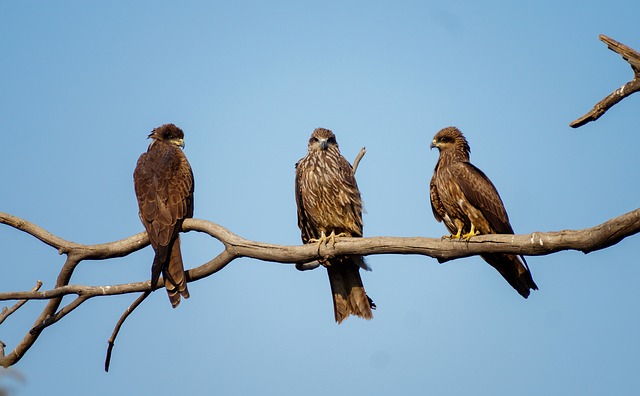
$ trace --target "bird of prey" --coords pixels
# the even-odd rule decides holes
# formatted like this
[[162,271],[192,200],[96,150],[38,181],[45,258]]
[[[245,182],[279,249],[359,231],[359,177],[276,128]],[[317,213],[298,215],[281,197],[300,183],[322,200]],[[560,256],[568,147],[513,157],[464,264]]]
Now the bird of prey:
[[[335,243],[335,238],[341,236],[362,237],[363,230],[362,213],[363,205],[352,167],[348,161],[341,155],[335,135],[328,129],[316,128],[309,139],[307,155],[296,163],[295,191],[297,207],[298,222],[303,243]],[[351,255],[321,260],[321,264],[327,268],[332,293],[335,319],[338,324],[352,314],[369,320],[373,317],[372,310],[376,307],[366,294],[359,272],[360,268],[368,269],[363,256]]]
[[[494,185],[482,171],[470,163],[470,148],[467,141],[458,128],[448,127],[439,131],[432,140],[430,148],[439,148],[439,156],[430,185],[430,197],[433,214],[439,223],[443,220],[453,239],[466,239],[479,234],[514,234],[504,205]],[[537,290],[538,286],[534,282],[524,257],[515,255],[493,253],[480,255],[483,259],[497,270],[517,292],[525,298],[529,297],[530,289]]]
[[193,174],[189,162],[180,147],[184,148],[184,132],[174,124],[165,124],[153,130],[148,137],[152,139],[147,151],[139,157],[134,174],[134,185],[139,207],[139,216],[149,236],[155,255],[151,270],[151,285],[156,286],[161,272],[172,307],[177,307],[182,297],[189,298],[189,294],[181,255],[179,234],[184,219],[193,217],[193,204],[194,182]]

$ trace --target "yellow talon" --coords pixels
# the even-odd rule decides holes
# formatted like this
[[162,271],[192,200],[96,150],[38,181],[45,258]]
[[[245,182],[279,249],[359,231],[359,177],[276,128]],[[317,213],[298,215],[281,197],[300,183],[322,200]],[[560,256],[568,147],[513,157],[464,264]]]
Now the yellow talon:
[[461,238],[462,228],[458,229],[457,234],[453,235],[453,234],[446,236],[448,235],[445,235],[441,238],[444,239],[459,239]]
[[474,225],[472,223],[470,232],[461,236],[460,238],[467,240],[468,240],[473,236],[475,236],[479,234],[480,232],[476,230]]

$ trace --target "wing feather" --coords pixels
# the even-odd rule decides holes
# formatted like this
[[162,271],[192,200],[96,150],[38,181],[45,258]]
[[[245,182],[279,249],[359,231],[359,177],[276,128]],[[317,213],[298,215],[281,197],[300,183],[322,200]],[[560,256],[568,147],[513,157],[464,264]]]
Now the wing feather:
[[488,177],[478,168],[468,162],[457,162],[450,165],[450,169],[464,195],[470,204],[482,212],[483,215],[487,220],[494,233],[503,234],[514,234],[513,230],[510,224],[506,210],[497,190]]
[[311,239],[319,237],[313,227],[307,215],[306,205],[306,201],[313,199],[308,193],[306,197],[303,197],[303,185],[307,183],[306,179],[308,175],[306,171],[306,162],[302,158],[295,166],[296,170],[295,185],[295,193],[297,208],[298,225],[301,231],[301,236],[303,243],[307,243]]

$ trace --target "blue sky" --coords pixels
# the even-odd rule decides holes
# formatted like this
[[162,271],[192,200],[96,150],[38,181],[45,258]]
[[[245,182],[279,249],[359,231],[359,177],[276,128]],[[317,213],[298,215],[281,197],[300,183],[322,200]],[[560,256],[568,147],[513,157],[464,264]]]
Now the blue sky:
[[[427,149],[432,136],[443,127],[456,124],[470,140],[472,162],[485,171],[497,186],[517,233],[590,227],[638,207],[639,136],[635,128],[640,97],[628,97],[596,122],[574,131],[567,125],[631,77],[630,66],[597,39],[600,33],[640,50],[636,18],[640,4],[629,0],[591,7],[582,2],[363,1],[327,2],[45,2],[23,1],[0,3],[0,127],[4,137],[0,210],[27,219],[68,240],[88,244],[114,241],[142,231],[131,179],[136,160],[149,144],[145,137],[155,127],[171,121],[185,130],[186,152],[196,177],[195,216],[218,223],[251,240],[292,245],[300,243],[293,190],[294,163],[305,154],[308,137],[316,126],[334,130],[344,156],[352,160],[363,145],[368,149],[356,175],[365,203],[365,236],[442,236],[446,228],[434,220],[428,201],[428,185],[438,153]],[[0,384],[16,395],[67,394],[172,394],[179,388],[186,394],[372,395],[403,394],[629,394],[637,390],[640,321],[636,235],[607,250],[586,255],[574,251],[527,259],[540,290],[524,301],[491,267],[475,256],[441,265],[431,258],[415,256],[372,256],[368,260],[374,271],[363,274],[364,285],[379,307],[372,322],[351,318],[338,327],[334,322],[326,271],[297,272],[292,266],[241,259],[213,276],[189,285],[192,297],[173,311],[164,292],[154,293],[126,322],[118,338],[109,374],[102,370],[107,340],[120,314],[136,297],[131,295],[94,299],[45,332],[14,369],[25,382],[1,375]],[[29,290],[39,278],[51,289],[64,258],[31,237],[3,225],[0,230],[2,272],[0,291]],[[148,280],[153,253],[147,248],[122,259],[81,263],[71,283],[98,285]],[[31,326],[43,303],[30,302],[0,326],[0,337],[11,349]],[[188,267],[202,264],[220,252],[220,243],[203,234],[183,235],[183,255]]]

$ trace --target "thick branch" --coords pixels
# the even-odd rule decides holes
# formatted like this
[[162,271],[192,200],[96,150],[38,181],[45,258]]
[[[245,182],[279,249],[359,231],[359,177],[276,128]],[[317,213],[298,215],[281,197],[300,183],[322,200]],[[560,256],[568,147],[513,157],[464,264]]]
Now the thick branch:
[[640,53],[604,35],[600,35],[600,39],[607,44],[609,49],[621,55],[630,65],[634,73],[634,78],[596,104],[588,113],[570,123],[571,127],[576,128],[596,120],[612,107],[626,97],[640,90]]
[[[188,281],[192,282],[209,276],[223,268],[237,257],[248,257],[264,261],[289,264],[311,262],[323,257],[349,254],[368,255],[391,254],[408,254],[429,256],[444,261],[491,252],[530,255],[545,255],[564,250],[577,250],[585,253],[606,248],[615,244],[625,238],[640,232],[640,208],[593,227],[580,230],[567,230],[514,235],[480,235],[463,242],[438,238],[414,237],[390,237],[338,238],[335,245],[327,244],[320,247],[314,244],[292,246],[271,244],[247,240],[210,221],[198,219],[186,219],[183,224],[183,232],[194,231],[203,232],[224,243],[227,249],[212,260],[200,266],[188,270]],[[0,300],[51,299],[73,294],[88,298],[92,297],[144,292],[151,289],[150,281],[105,286],[66,285],[43,291],[0,292]],[[117,249],[112,253],[118,256],[126,255],[124,251]],[[139,235],[134,236],[114,243],[126,242]],[[162,287],[159,281],[157,288]]]

